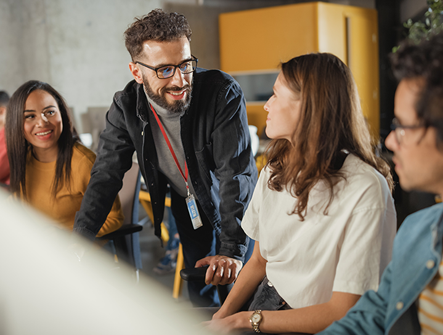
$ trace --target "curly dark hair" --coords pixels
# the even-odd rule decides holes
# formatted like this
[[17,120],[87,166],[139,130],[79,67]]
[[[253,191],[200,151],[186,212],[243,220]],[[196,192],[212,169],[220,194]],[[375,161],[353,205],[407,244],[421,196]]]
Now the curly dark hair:
[[398,81],[405,79],[418,79],[423,81],[423,85],[420,86],[421,91],[417,100],[415,108],[417,113],[417,117],[421,120],[426,127],[434,127],[437,132],[437,144],[439,148],[443,149],[443,32],[432,37],[427,40],[423,40],[418,44],[408,40],[403,42],[397,52],[390,54],[393,72]]
[[141,55],[143,48],[143,42],[148,40],[161,41],[171,41],[179,39],[185,35],[190,42],[191,40],[192,31],[185,16],[174,12],[170,13],[166,13],[161,9],[156,9],[140,18],[135,18],[135,20],[124,33],[125,37],[125,44],[127,49],[130,54],[133,61],[134,61]]

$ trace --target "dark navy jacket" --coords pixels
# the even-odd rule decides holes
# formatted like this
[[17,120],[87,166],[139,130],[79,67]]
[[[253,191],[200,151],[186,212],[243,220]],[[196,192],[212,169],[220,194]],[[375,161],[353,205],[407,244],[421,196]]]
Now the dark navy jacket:
[[[194,75],[191,105],[181,118],[181,136],[189,172],[197,197],[204,212],[218,234],[221,242],[218,254],[236,258],[242,260],[247,248],[246,236],[240,225],[245,211],[251,198],[257,179],[257,171],[252,153],[244,97],[239,84],[228,75],[218,70],[206,70],[198,68]],[[165,194],[167,187],[167,179],[158,169],[158,158],[149,123],[149,115],[150,111],[142,85],[132,81],[123,90],[116,93],[113,102],[106,116],[106,128],[101,135],[97,158],[91,173],[91,179],[83,199],[82,206],[76,217],[74,230],[92,240],[103,224],[121,187],[124,174],[131,167],[133,152],[137,151],[137,156],[143,176],[149,188],[153,207],[155,232],[160,237],[160,225],[163,219]]]

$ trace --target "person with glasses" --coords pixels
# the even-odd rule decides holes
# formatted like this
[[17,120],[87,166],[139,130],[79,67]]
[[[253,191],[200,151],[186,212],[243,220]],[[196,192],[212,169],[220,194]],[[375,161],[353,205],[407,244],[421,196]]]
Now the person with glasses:
[[[407,217],[401,226],[394,241],[392,260],[384,272],[378,291],[368,291],[348,313],[345,317],[320,334],[328,334],[443,334],[443,267],[442,256],[443,234],[443,204],[437,204]],[[385,144],[393,153],[393,161],[401,186],[405,190],[417,190],[443,195],[443,34],[441,33],[419,43],[403,42],[397,52],[391,55],[394,73],[399,82],[395,96],[395,118],[392,125],[393,130],[387,138]]]
[[[101,135],[97,159],[81,209],[77,215],[74,230],[90,239],[94,238],[111,206],[112,199],[119,191],[124,173],[130,168],[134,151],[136,151],[142,174],[149,189],[154,215],[155,234],[160,237],[160,224],[163,218],[165,197],[168,183],[171,187],[171,207],[183,248],[184,261],[186,268],[207,265],[211,284],[229,284],[234,281],[242,265],[249,241],[241,227],[241,222],[256,183],[257,171],[252,153],[243,92],[236,81],[230,76],[218,70],[208,70],[197,68],[198,59],[190,52],[191,29],[185,17],[177,13],[168,13],[157,9],[144,16],[135,20],[125,33],[125,44],[132,58],[129,68],[134,78],[122,91],[116,93],[106,119],[106,128]],[[219,303],[215,288],[209,285],[192,282],[188,284],[191,301],[197,306],[210,306]]]

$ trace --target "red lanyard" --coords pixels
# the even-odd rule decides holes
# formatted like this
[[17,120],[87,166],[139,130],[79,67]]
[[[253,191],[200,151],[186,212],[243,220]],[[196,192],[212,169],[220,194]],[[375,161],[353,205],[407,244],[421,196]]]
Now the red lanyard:
[[178,160],[166,133],[162,124],[159,118],[152,105],[150,104],[151,109],[154,115],[158,125],[160,129],[167,144],[175,162],[175,163],[179,170],[185,182],[188,194],[189,196],[189,187],[187,182],[188,176],[188,170],[186,160],[185,161],[185,175],[183,172],[178,162]]

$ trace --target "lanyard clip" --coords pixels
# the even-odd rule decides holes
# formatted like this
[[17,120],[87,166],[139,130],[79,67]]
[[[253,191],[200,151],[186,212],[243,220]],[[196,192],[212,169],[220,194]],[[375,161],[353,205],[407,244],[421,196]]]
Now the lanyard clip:
[[189,197],[191,195],[189,187],[187,180],[185,183],[186,185],[187,193],[187,197]]

